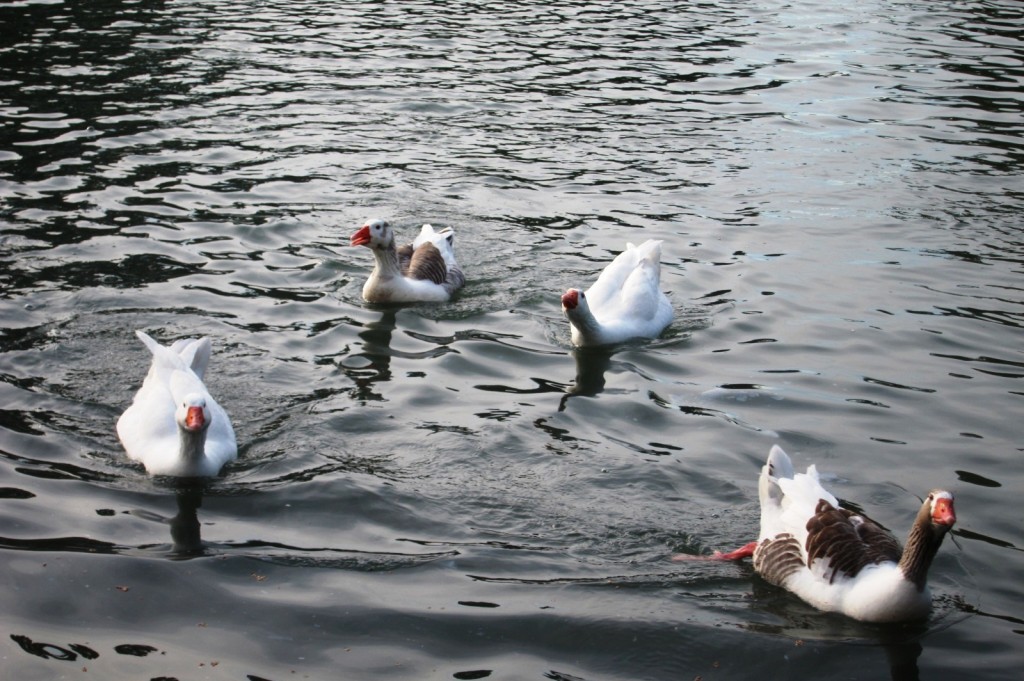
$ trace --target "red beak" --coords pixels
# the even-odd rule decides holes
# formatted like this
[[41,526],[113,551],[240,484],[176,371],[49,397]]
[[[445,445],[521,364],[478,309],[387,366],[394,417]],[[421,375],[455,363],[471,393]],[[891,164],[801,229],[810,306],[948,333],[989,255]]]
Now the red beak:
[[356,232],[351,236],[350,241],[351,246],[367,245],[371,240],[369,225],[364,225]]
[[571,289],[561,296],[561,303],[564,309],[575,309],[578,304],[578,291],[575,289]]
[[202,428],[205,422],[205,420],[202,407],[192,406],[194,407],[188,407],[185,419],[185,426],[190,430],[198,430]]
[[955,523],[956,519],[955,511],[952,498],[937,498],[934,504],[932,516],[933,522],[940,525],[951,526]]

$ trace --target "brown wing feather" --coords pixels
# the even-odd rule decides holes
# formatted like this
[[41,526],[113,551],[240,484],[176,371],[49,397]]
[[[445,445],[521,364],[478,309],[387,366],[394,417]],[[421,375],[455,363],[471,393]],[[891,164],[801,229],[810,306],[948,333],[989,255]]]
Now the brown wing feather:
[[403,275],[407,275],[409,270],[410,262],[412,258],[414,250],[412,244],[406,244],[396,249],[397,253],[400,271]]
[[828,501],[820,500],[813,515],[807,524],[808,535],[806,543],[807,561],[809,566],[819,559],[829,559],[829,568],[826,574],[830,583],[839,575],[854,577],[866,566],[887,561],[898,561],[902,551],[898,542],[887,530],[865,516],[846,509],[833,507]]
[[431,243],[424,243],[412,252],[406,276],[416,279],[428,280],[439,285],[444,285],[448,277],[447,267],[441,252]]
[[761,541],[755,550],[753,561],[755,570],[767,581],[781,587],[788,576],[804,566],[801,549],[798,541],[793,535],[785,533],[770,539],[767,538]]

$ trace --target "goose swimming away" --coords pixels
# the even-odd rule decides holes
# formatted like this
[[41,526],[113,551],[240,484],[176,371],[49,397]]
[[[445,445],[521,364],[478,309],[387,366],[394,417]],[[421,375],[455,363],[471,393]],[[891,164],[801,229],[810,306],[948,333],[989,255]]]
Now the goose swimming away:
[[419,235],[412,244],[396,247],[394,232],[387,221],[376,219],[367,222],[351,236],[350,245],[370,247],[375,259],[375,266],[361,292],[367,302],[384,303],[445,302],[465,284],[465,276],[455,260],[454,247],[454,232],[450,227],[435,231],[431,225],[424,224]]
[[638,246],[631,244],[603,269],[597,280],[586,292],[576,288],[569,289],[561,298],[563,312],[570,323],[573,344],[577,346],[591,346],[615,344],[634,338],[655,338],[671,323],[674,313],[669,299],[660,289],[660,272],[661,240],[649,240]]
[[737,559],[752,556],[755,570],[768,582],[784,588],[821,610],[841,613],[865,622],[894,622],[926,618],[932,600],[927,584],[927,572],[944,538],[956,521],[953,493],[942,490],[932,491],[925,499],[915,519],[903,548],[890,532],[861,513],[841,507],[836,498],[821,485],[815,465],[810,466],[805,473],[794,473],[792,462],[781,448],[774,445],[758,480],[761,509],[760,539],[733,552],[714,556],[719,559]]
[[209,338],[178,340],[170,347],[164,347],[140,330],[135,333],[152,353],[152,365],[132,403],[120,417],[116,427],[119,438],[131,459],[142,462],[149,474],[185,477],[217,476],[224,464],[237,458],[236,437],[228,415],[207,391],[203,380],[211,355],[211,342]]

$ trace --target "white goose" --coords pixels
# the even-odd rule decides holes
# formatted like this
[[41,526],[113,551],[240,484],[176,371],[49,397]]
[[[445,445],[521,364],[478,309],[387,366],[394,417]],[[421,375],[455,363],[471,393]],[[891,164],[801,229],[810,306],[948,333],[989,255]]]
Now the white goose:
[[367,302],[382,303],[442,302],[449,300],[453,294],[465,284],[465,277],[455,259],[453,243],[455,234],[450,227],[436,232],[430,224],[424,224],[419,235],[412,244],[396,248],[394,234],[388,222],[376,218],[365,223],[350,239],[351,246],[368,246],[375,257],[375,266],[361,293]]
[[761,525],[759,540],[731,553],[715,556],[724,559],[736,559],[752,555],[755,570],[767,581],[791,591],[810,604],[825,611],[839,612],[858,620],[870,622],[893,622],[925,618],[930,610],[931,598],[927,583],[927,573],[939,546],[956,520],[953,496],[949,491],[938,490],[931,492],[922,505],[902,549],[890,532],[862,514],[840,507],[835,497],[822,487],[815,465],[810,466],[805,474],[795,473],[788,455],[779,447],[774,445],[759,478]]
[[227,414],[210,395],[202,381],[211,355],[211,343],[209,338],[179,340],[169,348],[161,345],[142,331],[135,331],[138,338],[147,346],[153,357],[149,372],[131,404],[117,421],[117,433],[130,458],[142,462],[149,474],[185,477],[216,476],[224,464],[237,458],[237,447],[235,434]]
[[562,309],[571,326],[572,343],[577,346],[590,346],[614,344],[633,338],[655,338],[672,322],[673,308],[668,298],[660,289],[660,271],[661,241],[649,240],[637,247],[630,243],[601,273],[596,281],[585,293],[579,289],[570,289],[561,297]]

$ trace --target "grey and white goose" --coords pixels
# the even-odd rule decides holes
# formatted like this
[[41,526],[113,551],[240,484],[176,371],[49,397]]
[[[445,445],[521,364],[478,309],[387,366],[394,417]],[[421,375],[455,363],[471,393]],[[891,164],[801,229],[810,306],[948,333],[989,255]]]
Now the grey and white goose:
[[374,219],[368,221],[350,237],[350,246],[368,246],[375,257],[375,266],[362,290],[363,297],[367,302],[382,303],[443,302],[465,285],[465,276],[454,258],[454,232],[450,227],[435,231],[430,224],[424,224],[418,237],[410,244],[397,248],[394,233],[387,220]]
[[755,570],[768,582],[787,589],[820,610],[842,613],[854,619],[870,622],[895,622],[926,618],[932,598],[927,584],[928,571],[942,542],[956,520],[953,494],[942,489],[930,492],[915,518],[903,549],[890,532],[863,514],[841,507],[836,498],[821,485],[815,465],[809,466],[806,473],[795,473],[791,460],[780,447],[774,445],[759,478],[761,521],[759,540],[728,554],[716,554],[718,559],[737,559],[752,556]]

